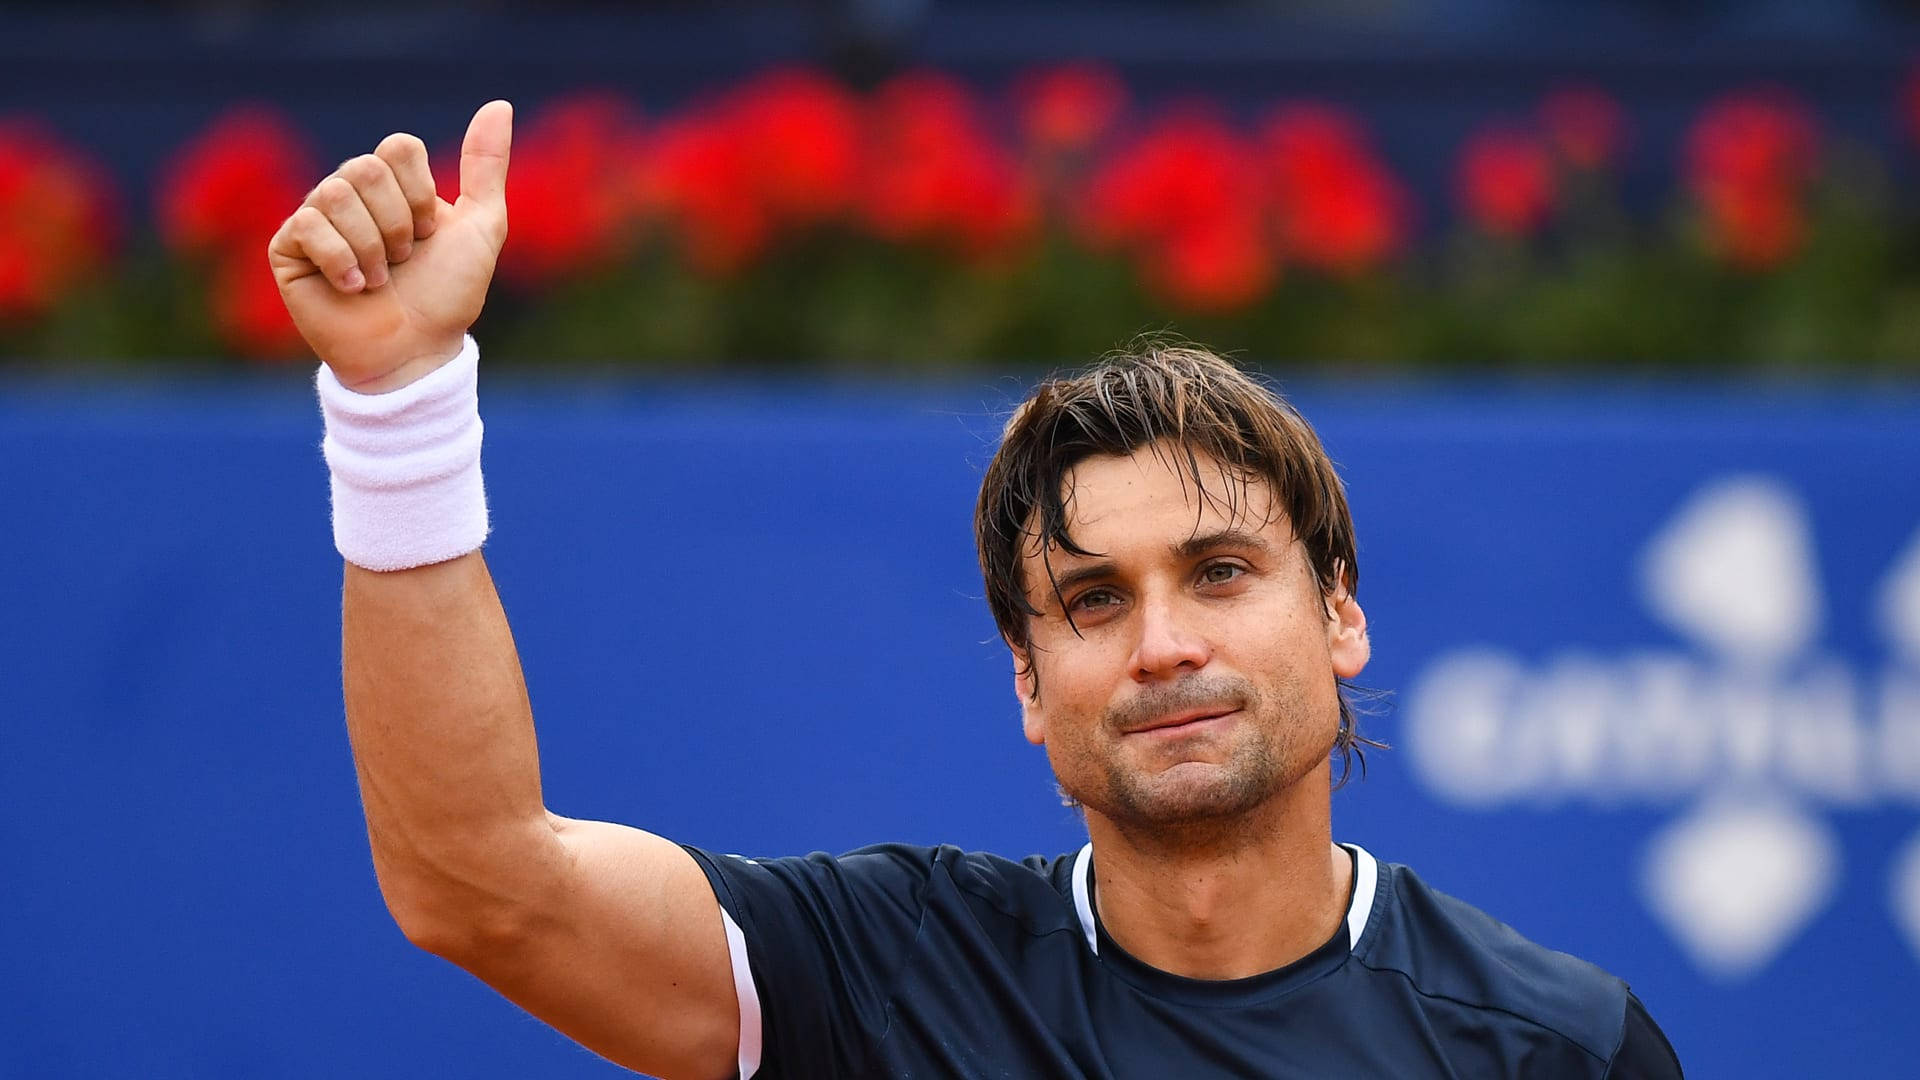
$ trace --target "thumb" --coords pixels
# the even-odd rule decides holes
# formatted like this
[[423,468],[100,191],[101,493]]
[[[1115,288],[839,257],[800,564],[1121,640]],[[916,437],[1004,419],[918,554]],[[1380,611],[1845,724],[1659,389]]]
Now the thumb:
[[460,199],[469,199],[504,210],[506,185],[512,136],[513,107],[506,100],[493,100],[482,106],[473,117],[463,142],[460,161]]

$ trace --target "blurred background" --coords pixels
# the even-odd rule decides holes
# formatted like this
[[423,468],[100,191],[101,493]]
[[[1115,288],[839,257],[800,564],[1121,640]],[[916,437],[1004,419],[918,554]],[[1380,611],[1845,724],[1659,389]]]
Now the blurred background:
[[771,855],[895,840],[1057,854],[1085,840],[1026,743],[973,560],[968,514],[1000,420],[1038,374],[1156,329],[1186,334],[1274,374],[1320,429],[1352,490],[1380,700],[1367,728],[1393,745],[1335,797],[1336,834],[1633,983],[1695,1077],[1813,1077],[1920,1073],[1920,436],[1920,10],[1903,2],[1476,0],[1059,4],[902,0],[708,4],[0,4],[0,610],[0,1077],[619,1075],[398,935],[375,889],[339,708],[337,592],[311,367],[264,266],[265,241],[321,175],[396,129],[427,138],[449,197],[459,132],[483,100],[516,101],[510,240],[482,323],[493,564],[532,685],[550,805],[721,850]]

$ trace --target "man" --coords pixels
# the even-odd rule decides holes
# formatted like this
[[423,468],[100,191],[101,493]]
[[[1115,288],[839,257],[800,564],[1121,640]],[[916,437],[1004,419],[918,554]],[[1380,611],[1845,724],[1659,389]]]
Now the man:
[[274,237],[269,256],[292,315],[318,355],[338,546],[346,558],[343,645],[346,706],[377,873],[391,913],[412,941],[467,968],[523,1007],[609,1059],[662,1077],[1678,1077],[1663,1035],[1621,982],[1578,960],[1534,946],[1488,917],[1330,835],[1331,760],[1358,740],[1339,683],[1360,673],[1370,652],[1343,489],[1311,428],[1282,401],[1204,350],[1157,347],[1042,386],[1012,419],[982,489],[975,525],[991,607],[1011,650],[1027,738],[1046,749],[1063,793],[1083,809],[1092,842],[1074,855],[1023,861],[908,845],[758,862],[687,849],[634,828],[557,817],[543,807],[530,711],[509,630],[479,552],[488,527],[480,479],[474,322],[504,238],[511,108],[495,101],[477,112],[463,145],[459,201],[437,200],[420,140],[396,134],[323,181]]

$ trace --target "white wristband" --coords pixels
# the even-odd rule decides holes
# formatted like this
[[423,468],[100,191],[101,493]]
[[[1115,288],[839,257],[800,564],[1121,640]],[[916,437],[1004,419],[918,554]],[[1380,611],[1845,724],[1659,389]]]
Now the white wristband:
[[488,533],[489,523],[480,467],[482,427],[477,408],[477,345],[469,334],[455,358],[415,382],[385,394],[364,395],[344,387],[323,363],[315,378],[326,429],[322,450],[331,471],[332,518],[336,548],[347,561],[374,571],[399,570],[448,560],[480,548]]

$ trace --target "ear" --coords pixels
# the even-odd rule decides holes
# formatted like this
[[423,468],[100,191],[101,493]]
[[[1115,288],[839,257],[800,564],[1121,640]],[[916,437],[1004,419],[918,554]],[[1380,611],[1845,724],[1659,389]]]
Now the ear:
[[1014,666],[1014,687],[1023,713],[1023,732],[1028,741],[1036,745],[1044,745],[1044,718],[1038,699],[1036,678],[1030,653],[1017,647],[1012,647]]
[[1365,613],[1347,586],[1341,583],[1327,598],[1332,617],[1328,620],[1328,647],[1333,671],[1337,678],[1350,680],[1358,676],[1369,660],[1371,650]]

